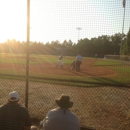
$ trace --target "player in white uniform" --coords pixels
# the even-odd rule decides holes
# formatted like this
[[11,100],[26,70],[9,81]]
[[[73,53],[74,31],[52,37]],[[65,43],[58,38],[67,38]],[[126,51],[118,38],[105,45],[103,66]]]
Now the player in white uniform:
[[59,57],[58,62],[55,68],[57,68],[60,64],[61,68],[62,69],[63,69],[64,63],[62,61],[63,55],[62,53]]

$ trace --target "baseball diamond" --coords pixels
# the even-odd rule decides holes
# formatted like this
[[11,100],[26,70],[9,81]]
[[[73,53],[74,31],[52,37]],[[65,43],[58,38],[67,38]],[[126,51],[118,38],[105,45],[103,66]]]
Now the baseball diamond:
[[[46,63],[32,64],[30,65],[29,70],[32,73],[38,74],[42,74],[59,75],[64,75],[68,76],[66,75],[73,76],[81,76],[83,77],[94,76],[98,77],[103,76],[112,76],[118,74],[115,71],[111,70],[106,67],[97,66],[93,66],[93,64],[97,61],[94,59],[87,59],[86,61],[85,59],[81,65],[81,70],[80,72],[76,72],[75,70],[70,71],[70,66],[69,64],[65,64],[64,66],[64,70],[59,69],[55,69],[55,65],[57,64],[51,63]],[[21,71],[25,72],[26,70],[26,66],[21,64],[4,63],[2,63],[1,62],[0,67],[1,65],[0,70],[6,70],[6,71],[11,69],[12,70],[19,71],[17,72]]]

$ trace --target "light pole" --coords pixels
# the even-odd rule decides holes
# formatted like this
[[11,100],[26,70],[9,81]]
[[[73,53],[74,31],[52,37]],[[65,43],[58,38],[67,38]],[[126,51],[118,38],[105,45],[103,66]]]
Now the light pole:
[[126,0],[123,0],[123,6],[124,10],[123,21],[122,29],[121,40],[120,50],[120,54],[121,56],[122,47],[122,43],[124,30],[124,24],[125,16],[125,12]]
[[80,36],[80,30],[82,30],[82,28],[80,27],[75,28],[78,30],[78,39],[77,43],[78,43]]

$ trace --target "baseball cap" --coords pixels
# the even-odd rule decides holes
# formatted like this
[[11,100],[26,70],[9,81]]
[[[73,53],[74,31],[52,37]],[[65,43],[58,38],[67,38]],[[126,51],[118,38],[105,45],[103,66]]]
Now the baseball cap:
[[9,101],[17,101],[19,98],[19,94],[15,91],[11,92],[10,92],[8,96]]

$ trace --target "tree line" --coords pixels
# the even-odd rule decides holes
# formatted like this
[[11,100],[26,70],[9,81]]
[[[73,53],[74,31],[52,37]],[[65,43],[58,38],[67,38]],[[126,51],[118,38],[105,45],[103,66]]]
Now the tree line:
[[[78,42],[77,43],[73,43],[70,39],[69,41],[64,40],[61,44],[58,40],[50,42],[45,43],[39,42],[30,42],[29,47],[29,53],[32,54],[36,54],[53,55],[58,55],[61,53],[65,54],[63,55],[68,55],[72,56],[77,54],[77,51],[81,51],[79,52],[84,56],[93,56],[96,54],[98,54],[99,58],[101,55],[101,57],[105,55],[119,55],[120,53],[121,38],[123,39],[122,42],[122,54],[127,55],[129,55],[130,53],[130,29],[127,35],[119,33],[115,33],[115,34],[110,36],[108,35],[104,35],[96,37],[90,39],[86,38],[78,40]],[[0,52],[3,53],[26,53],[26,49],[27,45],[25,41],[19,42],[21,41],[17,41],[14,39],[10,40],[9,38],[6,42],[0,44]]]

